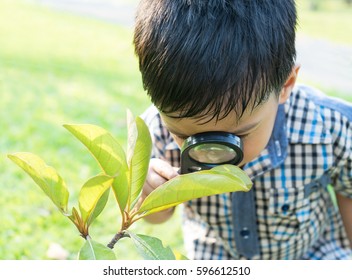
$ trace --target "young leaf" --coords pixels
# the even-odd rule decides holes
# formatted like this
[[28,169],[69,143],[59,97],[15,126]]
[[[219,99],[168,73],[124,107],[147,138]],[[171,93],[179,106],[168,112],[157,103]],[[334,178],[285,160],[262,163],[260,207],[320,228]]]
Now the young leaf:
[[107,192],[113,181],[112,177],[105,175],[98,175],[88,180],[83,186],[80,191],[78,200],[82,219],[85,224],[90,225],[93,221],[101,212],[105,206],[107,199],[108,192]]
[[39,157],[33,154],[29,153],[16,153],[7,156],[26,172],[36,183],[52,201],[59,209],[60,211],[66,215],[68,215],[67,211],[67,207],[69,195],[67,188],[65,183],[55,169],[49,166]]
[[223,165],[212,169],[178,176],[168,181],[149,194],[142,204],[138,212],[140,215],[144,216],[170,208],[186,201],[206,196],[219,194],[227,192],[244,191],[249,191],[252,184],[247,175],[238,167],[231,165]]
[[138,235],[131,233],[133,232],[128,232],[128,235],[131,237],[138,252],[144,259],[149,260],[175,260],[175,256],[170,248],[171,247],[164,247],[161,241],[157,238],[149,236],[137,234]]
[[79,232],[80,232],[82,236],[86,237],[88,234],[88,232],[85,227],[80,215],[75,207],[73,207],[72,210],[72,214],[67,216],[73,223],[77,228]]
[[130,210],[137,201],[141,192],[148,172],[148,168],[151,154],[152,144],[150,134],[148,128],[142,119],[138,116],[135,120],[129,110],[128,113],[128,143],[127,156],[129,168],[130,180]]
[[109,248],[99,243],[88,238],[79,252],[78,257],[79,260],[116,260],[116,257],[113,251]]
[[102,169],[107,175],[114,176],[115,178],[112,185],[113,190],[122,214],[127,204],[129,192],[128,188],[129,184],[128,179],[128,168],[125,153],[120,145],[112,135],[104,129],[95,125],[85,124],[80,125],[63,125],[68,130],[87,147],[99,164]]

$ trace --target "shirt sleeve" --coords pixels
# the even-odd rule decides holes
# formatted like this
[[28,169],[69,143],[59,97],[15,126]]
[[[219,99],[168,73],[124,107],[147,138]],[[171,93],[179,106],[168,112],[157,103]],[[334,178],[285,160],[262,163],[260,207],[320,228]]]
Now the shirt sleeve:
[[[340,122],[341,126],[335,140],[334,150],[336,167],[333,178],[333,184],[335,191],[344,196],[352,198],[352,125],[351,121],[346,117],[342,117]],[[335,125],[338,127],[340,125]]]
[[152,151],[152,158],[159,158],[169,162],[172,166],[178,167],[180,159],[180,153],[178,148],[176,144],[171,136],[169,132],[165,127],[162,122],[158,110],[154,106],[150,106],[141,116],[145,122],[149,129],[151,136],[153,144]]

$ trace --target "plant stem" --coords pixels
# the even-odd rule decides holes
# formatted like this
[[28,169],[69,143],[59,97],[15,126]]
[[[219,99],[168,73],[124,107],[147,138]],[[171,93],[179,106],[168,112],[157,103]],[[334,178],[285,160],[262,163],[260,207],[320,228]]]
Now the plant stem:
[[107,246],[108,248],[113,249],[116,243],[121,239],[125,237],[129,237],[129,236],[125,231],[121,231],[117,233],[116,233],[112,240],[110,242]]

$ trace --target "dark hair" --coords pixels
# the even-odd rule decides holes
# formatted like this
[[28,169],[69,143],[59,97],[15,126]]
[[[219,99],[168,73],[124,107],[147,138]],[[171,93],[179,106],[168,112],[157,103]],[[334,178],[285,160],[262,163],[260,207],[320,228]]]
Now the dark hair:
[[144,87],[159,110],[167,114],[178,112],[177,117],[199,117],[209,114],[217,119],[224,117],[234,109],[239,117],[249,105],[252,109],[266,101],[270,94],[274,92],[278,94],[294,66],[296,54],[295,47],[296,10],[294,0],[142,0],[137,11],[134,38],[135,51],[138,57]]

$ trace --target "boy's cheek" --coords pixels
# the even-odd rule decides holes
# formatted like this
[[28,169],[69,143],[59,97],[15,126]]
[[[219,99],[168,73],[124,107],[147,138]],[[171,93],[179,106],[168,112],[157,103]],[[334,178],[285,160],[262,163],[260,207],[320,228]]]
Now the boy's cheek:
[[251,139],[247,138],[243,143],[243,147],[244,157],[242,161],[239,166],[241,167],[242,166],[250,162],[259,156],[260,154],[265,148],[267,144],[269,139],[267,141],[263,139]]
[[185,140],[179,137],[178,137],[175,135],[171,133],[170,133],[172,137],[176,143],[179,148],[181,149],[182,146]]

